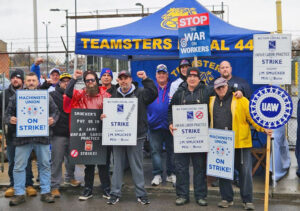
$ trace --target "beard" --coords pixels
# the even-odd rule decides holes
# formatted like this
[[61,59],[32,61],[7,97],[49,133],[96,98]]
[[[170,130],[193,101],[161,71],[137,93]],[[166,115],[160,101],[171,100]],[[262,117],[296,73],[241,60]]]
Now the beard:
[[86,92],[88,96],[95,96],[99,93],[99,89],[97,84],[93,85],[95,86],[86,86]]

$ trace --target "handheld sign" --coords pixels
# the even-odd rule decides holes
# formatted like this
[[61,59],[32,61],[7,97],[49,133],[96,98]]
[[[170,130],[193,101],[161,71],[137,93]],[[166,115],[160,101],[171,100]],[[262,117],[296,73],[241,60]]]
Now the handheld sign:
[[291,35],[285,34],[255,34],[253,40],[254,40],[253,59],[253,84],[291,84]]
[[48,90],[17,90],[17,114],[16,112],[17,118],[17,123],[16,128],[17,126],[16,135],[18,137],[26,137],[45,136],[49,136],[49,126],[48,122],[49,112],[49,105]]
[[234,131],[226,130],[213,129],[209,129],[209,139],[210,149],[208,153],[207,160],[207,175],[226,179],[233,180],[234,172],[234,152],[235,154],[234,145]]
[[178,129],[173,131],[174,139],[174,153],[181,153],[204,152],[208,152],[209,148],[208,137],[208,119],[207,104],[194,104],[192,105],[172,105],[173,124],[173,128],[174,127]]
[[178,28],[179,52],[179,57],[182,58],[198,56],[211,56],[210,43],[209,18],[209,13],[203,13],[201,14],[196,14],[188,16],[184,16],[178,17]]
[[[271,86],[265,86],[255,91],[251,98],[249,106],[250,114],[253,120],[259,125],[265,128],[271,129],[275,129],[280,127],[287,123],[291,116],[293,108],[291,99],[287,92],[279,87]],[[264,210],[268,210],[269,176],[270,154],[270,142],[271,137],[269,135],[267,138],[267,143],[266,152],[267,150],[266,159],[265,191],[264,204]]]
[[292,114],[293,108],[291,97],[289,96],[287,92],[279,87],[273,86],[264,86],[254,92],[251,98],[249,106],[250,113],[253,120],[259,125],[264,128],[275,129],[280,127],[287,123],[290,118]]
[[71,122],[70,145],[70,162],[74,164],[97,164],[101,165],[106,163],[106,147],[101,145],[101,132],[102,122],[100,119],[100,115],[103,111],[99,109],[72,109],[71,114]]
[[104,98],[104,108],[103,113],[107,116],[103,120],[103,145],[136,145],[137,139],[137,115],[138,107],[137,98]]

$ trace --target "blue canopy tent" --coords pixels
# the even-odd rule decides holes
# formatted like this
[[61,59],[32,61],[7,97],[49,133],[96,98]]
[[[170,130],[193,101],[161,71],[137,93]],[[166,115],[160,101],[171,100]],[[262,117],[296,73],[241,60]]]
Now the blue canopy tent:
[[261,34],[270,32],[263,31],[251,30],[234,26],[222,20],[210,12],[198,2],[195,0],[174,0],[173,2],[149,16],[127,25],[101,30],[82,32],[76,33],[76,39],[75,54],[102,56],[121,59],[127,59],[131,61],[131,70],[133,74],[133,79],[138,81],[135,72],[142,69],[146,71],[147,75],[154,79],[155,75],[155,69],[157,65],[163,63],[167,65],[169,72],[169,79],[173,80],[179,77],[178,65],[179,53],[177,22],[179,16],[183,16],[200,13],[209,13],[211,46],[212,56],[198,58],[198,66],[201,71],[201,79],[207,83],[215,78],[219,76],[219,63],[223,60],[227,60],[231,63],[234,75],[241,77],[247,80],[252,87],[255,88],[252,84],[252,75],[253,63],[252,59],[253,41],[253,34]]
[[[199,13],[209,13],[212,57],[204,57],[199,58],[198,65],[202,72],[201,76],[204,81],[208,82],[214,78],[219,76],[218,70],[220,61],[225,59],[230,61],[233,67],[233,74],[246,79],[252,84],[252,64],[253,34],[264,33],[270,32],[251,30],[237,27],[225,22],[210,12],[203,6],[195,0],[174,0],[173,2],[153,14],[149,16],[127,25],[101,30],[82,32],[76,33],[76,41],[75,54],[103,56],[121,59],[131,59],[131,71],[134,72],[143,68],[151,78],[155,76],[155,68],[159,63],[164,63],[168,66],[170,74],[170,80],[175,80],[178,76],[178,57],[179,53],[178,46],[178,38],[177,21],[179,16],[189,15]],[[138,61],[143,59],[143,63]]]

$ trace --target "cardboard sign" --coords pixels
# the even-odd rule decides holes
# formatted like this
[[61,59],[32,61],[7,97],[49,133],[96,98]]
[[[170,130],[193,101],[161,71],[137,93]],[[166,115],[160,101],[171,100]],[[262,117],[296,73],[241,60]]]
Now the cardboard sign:
[[180,58],[192,57],[197,56],[211,56],[210,44],[210,40],[209,19],[209,13],[203,13],[201,14],[194,14],[194,15],[178,17],[178,30],[179,50],[179,54]]
[[291,84],[291,35],[287,34],[255,34],[254,37],[253,63],[253,84],[274,84],[278,85],[283,84]]
[[233,180],[234,174],[234,156],[235,152],[234,145],[234,131],[226,130],[213,129],[209,129],[209,139],[210,149],[208,153],[207,160],[207,175],[221,178]]
[[16,113],[17,117],[16,134],[17,137],[28,137],[45,136],[49,136],[49,126],[48,122],[49,112],[49,105],[48,90],[17,90],[17,106],[16,104],[17,109]]
[[207,104],[194,104],[192,105],[173,105],[172,108],[173,122],[173,126],[178,130],[174,130],[173,134],[174,138],[174,153],[184,153],[203,152],[207,152],[209,148],[208,137],[208,119]]
[[104,108],[103,113],[107,116],[103,120],[103,145],[136,145],[137,139],[137,117],[138,107],[137,109],[138,103],[137,98],[104,98]]
[[101,135],[102,122],[100,118],[102,111],[101,109],[72,109],[71,114],[71,122],[70,145],[70,162],[74,164],[106,164],[106,155],[107,151],[105,146],[102,146],[101,139]]

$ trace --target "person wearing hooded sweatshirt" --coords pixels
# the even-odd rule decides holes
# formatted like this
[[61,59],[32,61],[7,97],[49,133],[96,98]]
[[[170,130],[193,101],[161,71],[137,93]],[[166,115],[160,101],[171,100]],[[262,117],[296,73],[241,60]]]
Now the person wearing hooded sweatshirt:
[[[206,196],[207,196],[206,166],[206,153],[175,153],[174,158],[175,156],[176,183],[176,193],[177,197],[176,201],[176,205],[183,205],[189,202],[189,180],[190,182],[189,173],[189,164],[191,158],[193,165],[193,169],[194,193],[197,204],[201,206],[207,206]],[[177,129],[173,127],[172,106],[175,105],[205,104],[209,104],[209,92],[207,86],[203,83],[200,82],[200,72],[198,68],[194,67],[190,67],[187,72],[187,84],[176,92],[175,93],[172,99],[168,109],[168,113],[169,129],[173,135],[173,130]]]
[[175,186],[176,180],[174,163],[173,140],[171,133],[168,128],[168,107],[169,103],[168,96],[170,89],[170,82],[168,78],[168,71],[166,65],[162,64],[159,64],[156,69],[156,79],[155,83],[157,87],[158,96],[147,108],[147,112],[149,128],[149,138],[151,153],[153,170],[152,171],[154,177],[151,183],[154,187],[155,186],[159,185],[162,181],[163,168],[161,155],[162,157],[163,142],[165,144],[167,155],[166,165],[167,169],[167,176],[166,181],[174,184]]
[[177,90],[186,80],[187,71],[189,67],[193,67],[192,66],[190,61],[186,59],[182,59],[179,64],[179,67],[180,77],[171,83],[171,85],[169,95],[169,102],[170,102],[173,96]]
[[[133,180],[135,185],[135,189],[137,201],[144,205],[148,204],[150,203],[147,196],[147,193],[144,186],[145,182],[144,180],[143,163],[143,146],[146,135],[148,130],[147,113],[147,106],[154,101],[157,97],[157,89],[154,83],[151,79],[147,77],[145,71],[138,71],[137,76],[142,79],[142,83],[145,88],[139,88],[137,84],[132,81],[131,73],[126,70],[121,70],[118,75],[118,82],[120,87],[112,95],[113,98],[137,98],[138,102],[138,112],[137,119],[138,117],[137,140],[137,146],[113,146],[114,163],[112,179],[111,192],[110,191],[111,197],[107,203],[111,205],[116,204],[119,200],[121,196],[121,192],[123,181],[124,168],[125,164],[124,160],[128,157],[129,164],[131,171]],[[102,113],[101,117],[102,119],[106,117],[106,115]]]

